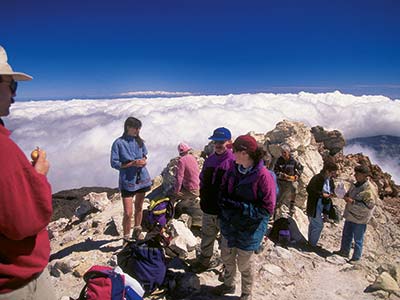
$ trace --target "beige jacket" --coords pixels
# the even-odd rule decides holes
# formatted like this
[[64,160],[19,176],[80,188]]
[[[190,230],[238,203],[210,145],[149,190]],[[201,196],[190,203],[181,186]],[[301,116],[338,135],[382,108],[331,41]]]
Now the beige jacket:
[[365,183],[358,187],[353,184],[348,192],[348,196],[355,200],[355,203],[347,203],[345,209],[344,214],[344,218],[348,221],[359,224],[367,224],[372,217],[378,195],[377,189],[368,178]]

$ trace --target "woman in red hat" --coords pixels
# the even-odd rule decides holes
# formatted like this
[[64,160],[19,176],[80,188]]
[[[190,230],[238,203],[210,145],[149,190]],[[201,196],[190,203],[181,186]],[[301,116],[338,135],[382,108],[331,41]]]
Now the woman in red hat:
[[273,215],[276,200],[276,189],[273,177],[264,166],[263,159],[265,152],[257,143],[253,136],[243,135],[237,138],[233,144],[233,149],[235,160],[223,178],[219,203],[221,210],[219,218],[222,237],[221,257],[225,266],[224,283],[214,289],[215,294],[220,295],[234,293],[235,289],[234,281],[237,266],[241,275],[242,288],[240,300],[252,299],[253,273],[252,260],[254,253],[259,247],[265,234],[270,216]]

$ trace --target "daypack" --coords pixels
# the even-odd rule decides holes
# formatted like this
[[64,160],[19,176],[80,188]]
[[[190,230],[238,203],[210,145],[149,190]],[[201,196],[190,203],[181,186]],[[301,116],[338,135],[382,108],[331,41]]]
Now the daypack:
[[286,218],[282,217],[274,221],[273,226],[268,236],[274,243],[278,243],[282,245],[282,246],[286,246],[290,243],[291,239],[291,235],[289,225],[289,220]]
[[148,209],[147,220],[147,225],[150,229],[150,230],[157,226],[160,227],[165,227],[169,221],[173,218],[174,214],[174,206],[168,197],[163,198],[151,200]]
[[166,261],[164,251],[159,240],[163,238],[158,232],[151,237],[148,237],[144,240],[139,240],[130,242],[118,253],[117,258],[118,264],[124,272],[136,279],[143,287],[145,291],[145,295],[149,295],[155,290],[163,284],[166,275],[167,269]]
[[332,204],[329,211],[329,219],[333,220],[335,223],[339,223],[341,219],[341,214],[338,207],[337,206]]
[[78,300],[124,300],[125,292],[124,276],[115,272],[111,267],[104,266],[94,265],[85,273],[83,277],[86,283],[79,296]]

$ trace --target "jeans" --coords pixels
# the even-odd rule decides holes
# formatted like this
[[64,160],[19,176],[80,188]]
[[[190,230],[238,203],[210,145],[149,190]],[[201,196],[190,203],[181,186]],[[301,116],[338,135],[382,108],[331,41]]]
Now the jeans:
[[322,215],[323,210],[324,206],[322,203],[322,199],[320,197],[317,202],[316,210],[316,214],[315,218],[309,217],[308,238],[308,242],[309,242],[311,246],[316,246],[321,234],[324,225]]
[[353,255],[351,260],[358,260],[361,258],[363,245],[364,236],[366,229],[367,224],[359,224],[351,222],[346,220],[344,224],[341,243],[341,246],[340,250],[347,255],[350,251],[353,238],[355,243]]

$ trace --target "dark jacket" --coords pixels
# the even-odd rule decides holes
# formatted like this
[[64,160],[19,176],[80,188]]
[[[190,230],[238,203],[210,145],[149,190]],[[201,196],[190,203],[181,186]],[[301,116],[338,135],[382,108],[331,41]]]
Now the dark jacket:
[[[324,186],[325,179],[324,174],[320,172],[320,173],[312,177],[306,189],[308,194],[307,205],[307,215],[310,217],[315,218],[316,216],[316,209],[319,197],[320,198],[322,198],[323,184]],[[334,183],[333,179],[331,177],[330,181],[330,185],[332,193],[334,193],[335,186]]]
[[280,179],[282,175],[280,174],[283,173],[292,176],[296,175],[300,177],[303,171],[303,166],[291,156],[290,157],[288,161],[286,161],[282,156],[280,157],[279,157],[275,164],[274,171],[278,179]]
[[222,178],[227,170],[228,170],[234,158],[232,151],[228,149],[227,151],[220,155],[215,153],[209,156],[204,162],[202,170],[200,174],[200,206],[203,212],[209,214],[216,215],[219,213],[218,198],[219,194],[219,190],[222,180]]
[[223,204],[223,197],[241,203],[239,208],[227,208],[222,206],[220,214],[220,226],[222,235],[228,242],[228,247],[235,247],[247,251],[253,251],[257,250],[262,240],[267,228],[269,217],[273,214],[276,200],[276,190],[274,180],[270,172],[263,166],[262,161],[248,173],[244,175],[239,172],[235,163],[233,163],[230,169],[224,176],[221,187],[221,204]]

